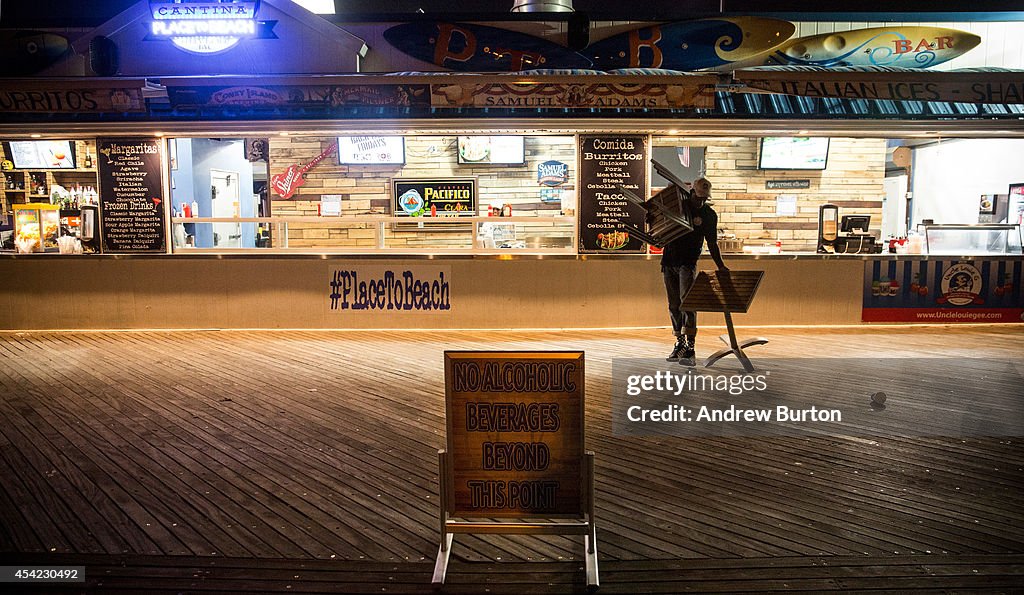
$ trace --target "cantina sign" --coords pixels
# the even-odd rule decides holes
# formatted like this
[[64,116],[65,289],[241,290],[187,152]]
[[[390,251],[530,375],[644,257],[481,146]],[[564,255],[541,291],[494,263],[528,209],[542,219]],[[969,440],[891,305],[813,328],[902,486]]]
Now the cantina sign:
[[449,352],[445,354],[447,445],[451,458],[449,514],[456,517],[473,518],[581,515],[584,508],[582,482],[584,387],[584,352]]
[[277,21],[256,21],[259,2],[238,1],[229,3],[211,2],[171,2],[164,0],[150,0],[152,19],[149,39],[168,39],[180,48],[193,53],[207,54],[224,51],[234,46],[243,38],[277,38],[272,30]]

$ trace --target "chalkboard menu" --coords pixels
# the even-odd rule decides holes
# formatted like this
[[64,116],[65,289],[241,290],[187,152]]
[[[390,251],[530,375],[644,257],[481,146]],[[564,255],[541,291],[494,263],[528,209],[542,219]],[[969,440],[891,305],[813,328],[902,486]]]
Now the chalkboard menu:
[[166,238],[161,169],[160,140],[127,138],[123,139],[102,138],[97,140],[98,165],[103,251],[113,253],[165,252]]
[[646,251],[644,243],[623,229],[623,223],[643,229],[646,212],[643,207],[627,202],[618,187],[622,186],[641,198],[647,198],[647,136],[581,136],[580,141],[579,173],[580,181],[578,214],[579,228],[579,253],[642,253]]

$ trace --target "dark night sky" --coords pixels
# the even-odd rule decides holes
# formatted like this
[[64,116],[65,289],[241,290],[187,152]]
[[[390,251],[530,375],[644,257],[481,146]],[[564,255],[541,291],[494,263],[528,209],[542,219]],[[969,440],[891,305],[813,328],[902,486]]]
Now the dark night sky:
[[[596,20],[679,20],[718,13],[721,5],[731,14],[799,13],[819,15],[807,20],[844,20],[836,13],[856,10],[865,13],[920,12],[1018,12],[1015,20],[1024,18],[1024,4],[1019,0],[893,0],[859,0],[855,2],[835,0],[820,0],[816,2],[757,0],[645,0],[641,2],[624,2],[620,0],[574,0],[575,10],[586,13]],[[138,0],[0,0],[0,27],[51,26],[96,26],[133,4]],[[478,0],[459,2],[448,0],[336,0],[342,15],[359,15],[358,20],[368,20],[372,17],[385,16],[387,20],[400,20],[422,8],[428,17],[442,15],[467,20],[478,17],[508,16],[514,0]],[[982,20],[979,18],[967,19],[962,14],[958,20]],[[880,18],[866,20],[886,20]]]

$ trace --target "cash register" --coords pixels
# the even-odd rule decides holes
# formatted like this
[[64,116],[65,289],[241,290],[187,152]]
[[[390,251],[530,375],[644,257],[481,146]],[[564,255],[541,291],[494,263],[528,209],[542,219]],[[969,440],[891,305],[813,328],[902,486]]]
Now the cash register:
[[857,254],[868,254],[880,252],[881,245],[876,242],[876,238],[868,232],[870,221],[870,215],[843,215],[841,219],[840,232],[835,242],[835,249],[836,253]]

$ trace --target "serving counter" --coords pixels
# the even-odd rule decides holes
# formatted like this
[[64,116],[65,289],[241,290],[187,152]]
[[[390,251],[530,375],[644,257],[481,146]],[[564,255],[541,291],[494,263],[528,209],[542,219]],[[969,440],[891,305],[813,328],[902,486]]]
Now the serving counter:
[[[9,280],[0,290],[0,329],[307,328],[380,329],[622,328],[667,326],[668,320],[658,256],[598,256],[501,254],[482,256],[279,254],[213,254],[141,256],[0,255],[0,275]],[[826,325],[859,324],[872,289],[871,270],[887,271],[909,263],[912,268],[940,263],[935,256],[781,254],[777,255],[725,255],[729,268],[767,272],[751,311],[735,319],[738,325]],[[999,298],[1005,307],[1020,308],[1021,256],[992,259],[973,257],[980,270],[1001,281]],[[701,325],[724,325],[721,315],[701,314]],[[899,284],[894,274],[886,292],[909,291],[910,283]],[[701,265],[714,266],[707,257]]]

